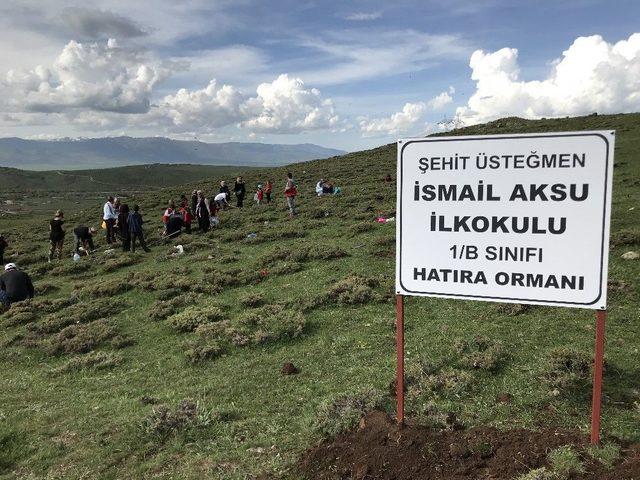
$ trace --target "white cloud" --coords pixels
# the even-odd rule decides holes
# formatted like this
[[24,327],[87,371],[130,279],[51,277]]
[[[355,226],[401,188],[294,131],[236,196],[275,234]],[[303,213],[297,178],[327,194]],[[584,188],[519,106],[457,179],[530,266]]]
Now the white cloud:
[[449,104],[453,102],[453,98],[452,96],[455,92],[454,87],[450,86],[448,91],[443,91],[438,95],[434,97],[427,102],[428,107],[432,110],[439,110]]
[[451,103],[453,99],[451,95],[456,91],[451,85],[447,91],[444,91],[432,98],[426,102],[410,103],[406,103],[401,111],[395,113],[388,117],[370,119],[366,117],[360,118],[359,123],[360,129],[364,137],[374,136],[393,135],[403,134],[410,132],[424,117],[428,111],[438,110]]
[[74,109],[81,109],[127,113],[143,113],[149,111],[150,97],[154,86],[169,73],[165,68],[149,60],[139,52],[120,48],[115,40],[111,39],[104,43],[80,43],[72,40],[67,44],[51,67],[40,65],[30,70],[9,70],[6,75],[5,88],[9,89],[10,99],[8,107],[16,111],[47,112],[62,112]]
[[426,103],[422,102],[417,103],[406,103],[401,111],[395,113],[388,117],[373,119],[361,119],[359,123],[361,131],[364,137],[383,135],[396,135],[405,133],[415,126],[423,117],[427,109]]
[[382,17],[382,13],[378,11],[379,12],[357,12],[347,15],[344,17],[346,20],[357,21],[370,21],[378,19]]
[[283,134],[330,128],[337,124],[339,118],[335,113],[330,99],[324,99],[318,89],[305,87],[304,82],[298,78],[291,78],[286,74],[282,74],[272,82],[259,84],[255,96],[246,96],[233,86],[228,85],[218,86],[214,79],[205,89],[190,91],[182,88],[174,95],[166,96],[153,115],[156,119],[163,118],[169,119],[173,127],[183,131],[207,131],[236,123],[243,128],[253,132]]
[[611,45],[598,35],[577,38],[554,64],[549,76],[543,80],[521,81],[517,58],[519,53],[516,49],[504,48],[492,53],[486,53],[481,50],[473,52],[470,61],[472,79],[476,81],[476,92],[469,98],[467,106],[457,108],[457,115],[467,124],[479,123],[500,117],[514,115],[531,118],[586,114],[591,112],[610,113],[637,111],[640,107],[640,33],[635,33],[627,39]]
[[260,84],[257,89],[257,96],[247,101],[246,108],[253,117],[243,122],[243,126],[253,131],[268,133],[292,133],[309,130],[330,128],[338,123],[338,118],[334,111],[331,99],[323,99],[319,90],[312,88],[306,88],[303,81],[299,78],[291,78],[286,74],[282,74],[272,82]]

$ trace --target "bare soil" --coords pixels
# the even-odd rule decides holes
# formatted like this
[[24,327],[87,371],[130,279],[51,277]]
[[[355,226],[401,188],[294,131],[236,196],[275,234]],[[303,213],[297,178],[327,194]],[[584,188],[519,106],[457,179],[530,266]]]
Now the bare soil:
[[588,437],[577,431],[554,429],[549,428],[537,431],[518,429],[502,431],[492,427],[477,427],[465,430],[451,431],[441,431],[418,425],[407,425],[400,429],[392,419],[382,412],[373,412],[361,420],[359,427],[308,450],[301,458],[299,464],[300,472],[307,478],[317,480],[422,480],[513,479],[536,468],[548,467],[547,454],[550,450],[565,445],[573,445],[580,454],[586,467],[584,473],[572,473],[571,479],[625,480],[640,479],[640,445],[623,445],[622,456],[611,469],[607,469],[588,455],[585,450],[588,445]]

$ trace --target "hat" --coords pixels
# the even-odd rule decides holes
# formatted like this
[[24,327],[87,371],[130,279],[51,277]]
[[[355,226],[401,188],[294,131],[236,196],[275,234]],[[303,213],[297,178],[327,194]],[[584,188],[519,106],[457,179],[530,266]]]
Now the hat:
[[5,271],[13,270],[17,269],[17,266],[13,263],[9,263],[4,266]]
[[55,216],[58,217],[59,217],[63,216],[63,212],[62,210],[58,210],[55,212]]
[[97,229],[94,227],[90,227],[89,230],[92,234],[97,233]]

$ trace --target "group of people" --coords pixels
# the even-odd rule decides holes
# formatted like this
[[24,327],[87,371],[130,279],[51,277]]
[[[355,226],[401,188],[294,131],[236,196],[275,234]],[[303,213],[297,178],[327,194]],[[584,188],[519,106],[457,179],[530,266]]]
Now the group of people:
[[316,192],[317,196],[332,195],[336,195],[341,193],[340,187],[336,187],[333,183],[329,181],[324,179],[320,179],[316,185]]
[[[236,208],[243,208],[246,195],[246,187],[242,176],[238,176],[231,191],[225,181],[221,181],[219,192],[210,201],[201,190],[193,190],[190,200],[182,194],[178,204],[172,200],[165,211],[162,218],[164,226],[163,235],[170,238],[183,230],[187,233],[191,233],[194,219],[201,231],[205,232],[219,223],[218,212],[231,207],[231,192],[236,196]],[[145,252],[150,251],[145,240],[143,226],[144,222],[138,204],[129,209],[129,205],[112,196],[108,196],[102,210],[102,227],[105,231],[106,243],[112,248],[116,243],[121,242],[122,250],[135,252],[137,242]],[[34,297],[34,287],[27,272],[20,271],[14,263],[7,263],[4,268],[5,272],[0,278],[0,308],[7,307],[10,303]],[[64,243],[67,232],[63,210],[57,210],[49,223],[49,242],[48,261],[52,262],[55,258],[62,259]],[[81,255],[89,255],[95,251],[94,237],[99,230],[92,226],[78,225],[73,229],[74,245],[74,259],[78,259]],[[287,202],[290,218],[296,214],[296,198],[298,194],[298,186],[290,171],[286,177],[284,196]],[[273,185],[270,179],[263,184],[259,183],[253,198],[257,205],[270,204],[273,199]],[[4,236],[0,235],[0,265],[4,264],[4,253],[9,244]]]

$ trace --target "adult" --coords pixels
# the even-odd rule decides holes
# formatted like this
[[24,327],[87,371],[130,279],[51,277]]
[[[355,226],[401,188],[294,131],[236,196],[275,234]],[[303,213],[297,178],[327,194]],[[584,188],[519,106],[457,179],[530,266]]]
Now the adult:
[[266,203],[269,204],[271,203],[272,185],[272,183],[270,179],[266,181],[264,188],[264,192],[266,199]]
[[321,178],[316,185],[315,191],[316,191],[317,196],[322,196],[323,194],[323,192],[324,180]]
[[[209,203],[205,197],[202,191],[197,191],[198,201],[196,206],[195,215],[197,219],[199,228],[201,231],[206,232],[210,229],[210,221],[209,219],[210,215],[208,203]],[[218,196],[222,195],[223,199],[225,197],[225,193],[219,193]]]
[[74,239],[74,253],[79,253],[81,245],[83,247],[84,251],[87,255],[95,250],[93,239],[93,235],[97,233],[97,229],[93,227],[89,227],[81,225],[76,227],[73,231]]
[[244,199],[246,195],[246,187],[242,176],[237,176],[234,186],[234,193],[236,197],[237,201],[237,207],[242,209],[243,205]]
[[8,243],[4,236],[5,235],[0,235],[0,265],[4,265],[4,255],[5,251],[8,246]]
[[219,193],[225,193],[227,201],[227,203],[230,199],[230,190],[227,184],[226,183],[224,180],[220,182],[220,188]]
[[217,206],[218,211],[220,209],[225,210],[230,206],[228,202],[227,195],[222,192],[214,196],[214,200]]
[[117,218],[117,214],[114,205],[114,196],[109,196],[103,208],[103,220],[105,225],[106,231],[106,238],[107,244],[111,244],[116,241],[115,234],[115,225]]
[[193,214],[195,214],[196,208],[198,201],[197,189],[192,191],[190,206],[192,215]]
[[12,303],[25,300],[34,296],[34,288],[30,277],[26,272],[20,271],[14,263],[8,263],[5,267],[5,273],[0,278],[0,290],[4,291],[4,294],[9,305]]
[[122,242],[122,247],[124,253],[130,250],[131,235],[129,229],[128,221],[130,210],[127,203],[121,205],[119,210],[117,223],[118,229],[119,234]]
[[184,224],[183,218],[178,211],[173,211],[169,217],[166,225],[166,229],[165,234],[169,237],[173,237],[178,236],[182,232],[182,228]]
[[133,212],[130,213],[128,217],[128,224],[130,235],[130,246],[131,252],[135,252],[135,245],[137,239],[145,252],[149,252],[150,250],[147,246],[144,238],[143,227],[144,222],[140,213],[139,212],[139,207],[136,203],[133,208]]
[[297,194],[297,184],[293,177],[291,172],[288,172],[284,193],[286,198],[289,209],[289,217],[292,218],[296,213],[296,207],[295,202]]
[[162,218],[162,222],[165,224],[165,228],[168,222],[170,217],[173,213],[175,209],[175,204],[174,200],[170,200],[167,208],[163,214]]
[[54,218],[50,221],[49,230],[50,230],[49,237],[50,245],[48,257],[48,261],[51,262],[57,252],[58,259],[61,260],[65,234],[63,213],[60,209],[55,212]]

